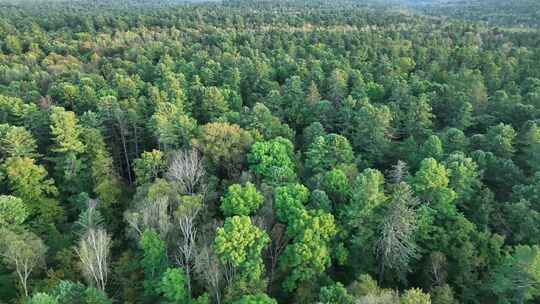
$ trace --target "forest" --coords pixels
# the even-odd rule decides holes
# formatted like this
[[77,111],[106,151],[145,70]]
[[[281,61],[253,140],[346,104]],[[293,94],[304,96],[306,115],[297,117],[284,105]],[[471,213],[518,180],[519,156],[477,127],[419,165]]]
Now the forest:
[[195,2],[130,0],[116,1],[0,0],[0,304],[154,304],[527,304],[540,303],[540,2],[533,0],[487,1],[427,0],[232,0]]

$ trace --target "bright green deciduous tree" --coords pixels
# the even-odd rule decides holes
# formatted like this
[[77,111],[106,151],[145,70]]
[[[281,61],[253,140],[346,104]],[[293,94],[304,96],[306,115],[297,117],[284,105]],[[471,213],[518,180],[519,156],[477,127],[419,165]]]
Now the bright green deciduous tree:
[[248,182],[244,186],[237,184],[229,186],[226,194],[222,197],[220,208],[226,217],[235,215],[248,216],[255,212],[260,206],[264,200],[263,195],[259,193],[254,185]]
[[288,140],[282,137],[278,137],[269,141],[258,142],[253,145],[248,155],[248,161],[250,165],[250,169],[262,178],[266,182],[273,184],[277,184],[289,182],[296,180],[294,157],[294,148],[292,143]]
[[292,222],[288,223],[287,233],[292,237],[292,242],[285,249],[280,259],[280,268],[288,274],[282,286],[289,292],[295,290],[299,284],[313,280],[323,273],[330,264],[331,260],[329,242],[337,234],[337,229],[332,215],[321,211],[312,211],[302,210]]
[[51,132],[54,137],[56,145],[53,147],[53,151],[64,154],[73,153],[82,153],[85,148],[80,139],[81,128],[78,124],[78,120],[74,113],[66,110],[61,107],[53,107],[51,110]]
[[309,199],[309,190],[304,186],[300,184],[292,184],[284,186],[277,187],[274,192],[274,204],[276,211],[276,215],[278,220],[289,225],[288,231],[294,230],[292,224],[304,209]]
[[0,227],[4,228],[21,225],[25,221],[29,214],[27,209],[25,205],[21,199],[13,196],[0,195]]
[[215,249],[222,263],[229,264],[238,269],[240,276],[248,282],[255,282],[260,280],[264,270],[264,266],[261,253],[270,240],[268,236],[264,231],[253,225],[250,218],[246,216],[234,216],[226,219],[223,227],[219,228],[216,233],[215,244]]

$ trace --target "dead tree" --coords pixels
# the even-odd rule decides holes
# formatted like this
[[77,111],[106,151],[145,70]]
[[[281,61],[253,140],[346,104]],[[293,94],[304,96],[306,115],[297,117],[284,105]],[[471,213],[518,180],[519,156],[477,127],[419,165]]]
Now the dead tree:
[[205,172],[201,158],[198,152],[194,150],[187,151],[183,150],[176,153],[172,157],[169,169],[166,175],[168,179],[173,181],[179,184],[185,193],[191,195],[195,193],[199,184],[204,176]]
[[103,228],[92,228],[87,231],[79,243],[79,247],[75,250],[80,259],[81,265],[81,269],[86,280],[91,284],[101,290],[105,290],[109,268],[109,252],[111,244],[111,238]]

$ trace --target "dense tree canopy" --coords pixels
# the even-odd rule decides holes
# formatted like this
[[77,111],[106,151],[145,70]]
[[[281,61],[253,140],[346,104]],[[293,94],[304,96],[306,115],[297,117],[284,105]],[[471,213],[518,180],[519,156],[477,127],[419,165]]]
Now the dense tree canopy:
[[1,303],[62,304],[156,303],[225,304],[327,303],[332,304],[373,303],[539,303],[540,291],[540,4],[533,0],[496,1],[324,0],[126,1],[42,1],[8,0],[0,2],[0,299]]

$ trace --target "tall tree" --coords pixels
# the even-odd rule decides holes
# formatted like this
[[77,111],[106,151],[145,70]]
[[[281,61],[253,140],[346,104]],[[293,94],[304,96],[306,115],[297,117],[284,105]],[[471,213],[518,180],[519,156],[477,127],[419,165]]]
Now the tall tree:
[[14,231],[3,228],[0,231],[0,256],[2,257],[2,261],[9,267],[13,269],[22,287],[23,296],[28,297],[29,291],[28,281],[32,273],[36,268],[44,266],[45,256],[47,249],[42,240],[32,233],[27,231]]

